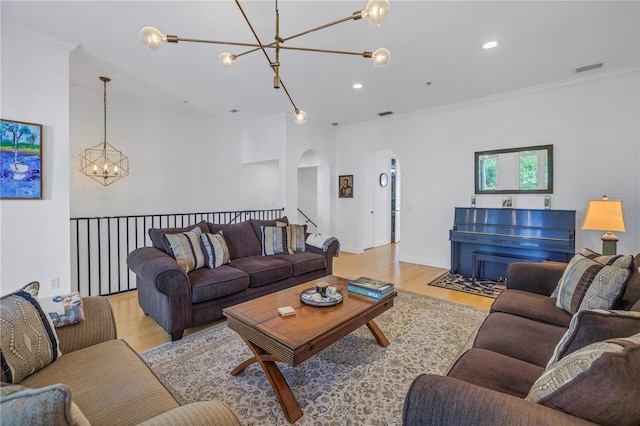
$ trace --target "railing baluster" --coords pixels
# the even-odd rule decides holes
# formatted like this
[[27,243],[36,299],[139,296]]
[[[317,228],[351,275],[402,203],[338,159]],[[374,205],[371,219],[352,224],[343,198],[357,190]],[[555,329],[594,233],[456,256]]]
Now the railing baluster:
[[[75,229],[75,239],[71,238],[72,244],[71,251],[76,257],[72,262],[71,269],[75,260],[76,277],[72,277],[72,291],[79,291],[86,296],[115,294],[136,289],[131,282],[131,274],[123,258],[132,250],[152,243],[148,236],[148,228],[172,228],[191,226],[203,221],[219,224],[237,223],[253,218],[264,218],[275,219],[281,217],[285,208],[262,210],[244,210],[220,212],[175,213],[102,217],[83,217],[70,219]],[[86,235],[81,236],[80,225],[82,221],[86,222]],[[126,238],[126,253],[122,253],[122,238]],[[106,236],[102,235],[102,221],[106,221]],[[122,219],[126,221],[125,232],[123,237],[121,223]],[[115,221],[116,235],[112,235],[112,221]],[[127,276],[125,288],[122,279],[123,273]],[[117,281],[112,277],[117,270]],[[130,220],[134,220],[134,227],[130,226]],[[106,256],[104,253],[103,244],[106,244]],[[114,260],[112,243],[116,252]],[[97,269],[95,278],[91,272]],[[92,256],[92,251],[96,253],[95,260]],[[113,238],[118,239],[114,244]],[[107,281],[103,287],[105,277]],[[102,241],[105,236],[107,241]]]

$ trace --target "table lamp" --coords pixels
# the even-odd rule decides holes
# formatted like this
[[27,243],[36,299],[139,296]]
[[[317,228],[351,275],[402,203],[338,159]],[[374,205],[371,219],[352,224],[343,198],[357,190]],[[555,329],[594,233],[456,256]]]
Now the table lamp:
[[601,238],[603,242],[602,250],[602,254],[609,255],[615,255],[618,238],[613,231],[625,232],[626,230],[623,217],[622,200],[609,200],[606,195],[600,200],[590,200],[582,227],[585,230],[594,230],[605,231]]

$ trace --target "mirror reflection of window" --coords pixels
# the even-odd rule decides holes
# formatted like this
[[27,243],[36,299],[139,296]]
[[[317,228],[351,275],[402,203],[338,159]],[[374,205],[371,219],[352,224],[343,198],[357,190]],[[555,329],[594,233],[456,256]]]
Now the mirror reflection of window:
[[478,152],[475,153],[476,164],[475,183],[476,194],[481,193],[511,194],[518,193],[553,193],[553,145],[542,145],[517,148]]
[[480,158],[480,174],[481,190],[497,190],[497,155],[486,155]]

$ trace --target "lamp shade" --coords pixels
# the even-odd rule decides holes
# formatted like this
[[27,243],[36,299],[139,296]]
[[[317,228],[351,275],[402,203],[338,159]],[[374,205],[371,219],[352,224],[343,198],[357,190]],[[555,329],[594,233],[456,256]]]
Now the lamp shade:
[[588,207],[582,227],[585,230],[595,230],[611,232],[625,232],[626,230],[623,217],[622,200],[605,200],[594,200],[590,201]]

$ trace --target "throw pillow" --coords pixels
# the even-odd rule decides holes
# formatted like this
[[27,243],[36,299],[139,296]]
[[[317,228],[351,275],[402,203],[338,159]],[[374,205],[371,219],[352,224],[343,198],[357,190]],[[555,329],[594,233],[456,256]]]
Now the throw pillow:
[[194,227],[191,231],[175,234],[164,234],[162,238],[171,256],[175,258],[180,267],[187,273],[200,268],[204,266],[205,258],[200,245],[200,236],[202,233],[199,227]]
[[61,384],[56,384],[40,388],[32,389],[17,385],[3,383],[0,389],[0,402],[3,424],[14,425],[41,424],[82,426],[89,425],[89,422],[76,404],[71,401],[70,390]]
[[229,249],[228,249],[222,230],[215,234],[205,233],[201,234],[201,240],[204,248],[205,256],[205,264],[208,268],[213,269],[222,265],[230,263]]
[[278,254],[289,254],[288,248],[287,227],[285,226],[260,226],[262,236],[261,240],[262,246],[262,256],[268,256]]
[[198,224],[180,228],[148,228],[148,234],[152,242],[153,246],[168,254],[170,254],[168,247],[166,246],[162,237],[166,234],[176,234],[185,232],[192,231],[194,227],[198,227],[202,232],[209,232],[209,227],[206,221],[202,221],[198,223]]
[[57,328],[77,323],[84,320],[85,318],[82,298],[78,292],[73,292],[73,293],[56,296],[41,297],[38,300],[43,309],[51,319],[54,326]]
[[599,263],[606,265],[610,265],[625,268],[631,268],[634,263],[634,257],[631,255],[602,255],[588,248],[584,248],[580,252],[583,256],[596,261]]
[[591,344],[570,354],[545,371],[532,387],[526,399],[573,415],[599,424],[622,425],[640,425],[640,387],[637,380],[640,375],[640,333],[627,338],[613,339]]
[[288,239],[288,243],[289,253],[292,254],[296,252],[306,252],[306,246],[305,242],[306,238],[306,225],[300,225],[292,224],[287,226]]
[[576,254],[568,264],[558,284],[556,306],[570,313],[574,314],[583,309],[610,309],[623,292],[626,283],[630,276],[630,269],[608,265],[604,265],[594,260],[585,257],[581,254]]
[[557,344],[552,357],[547,365],[547,369],[551,368],[556,362],[571,353],[589,344],[616,337],[633,335],[640,332],[640,312],[604,310],[599,309],[597,310],[583,310],[578,312],[572,319],[568,329],[562,338]]
[[22,379],[52,363],[60,356],[59,343],[51,318],[43,311],[36,296],[40,285],[35,281],[16,292],[0,298],[0,325],[2,331],[0,335],[0,354],[1,380],[8,383],[19,383]]

